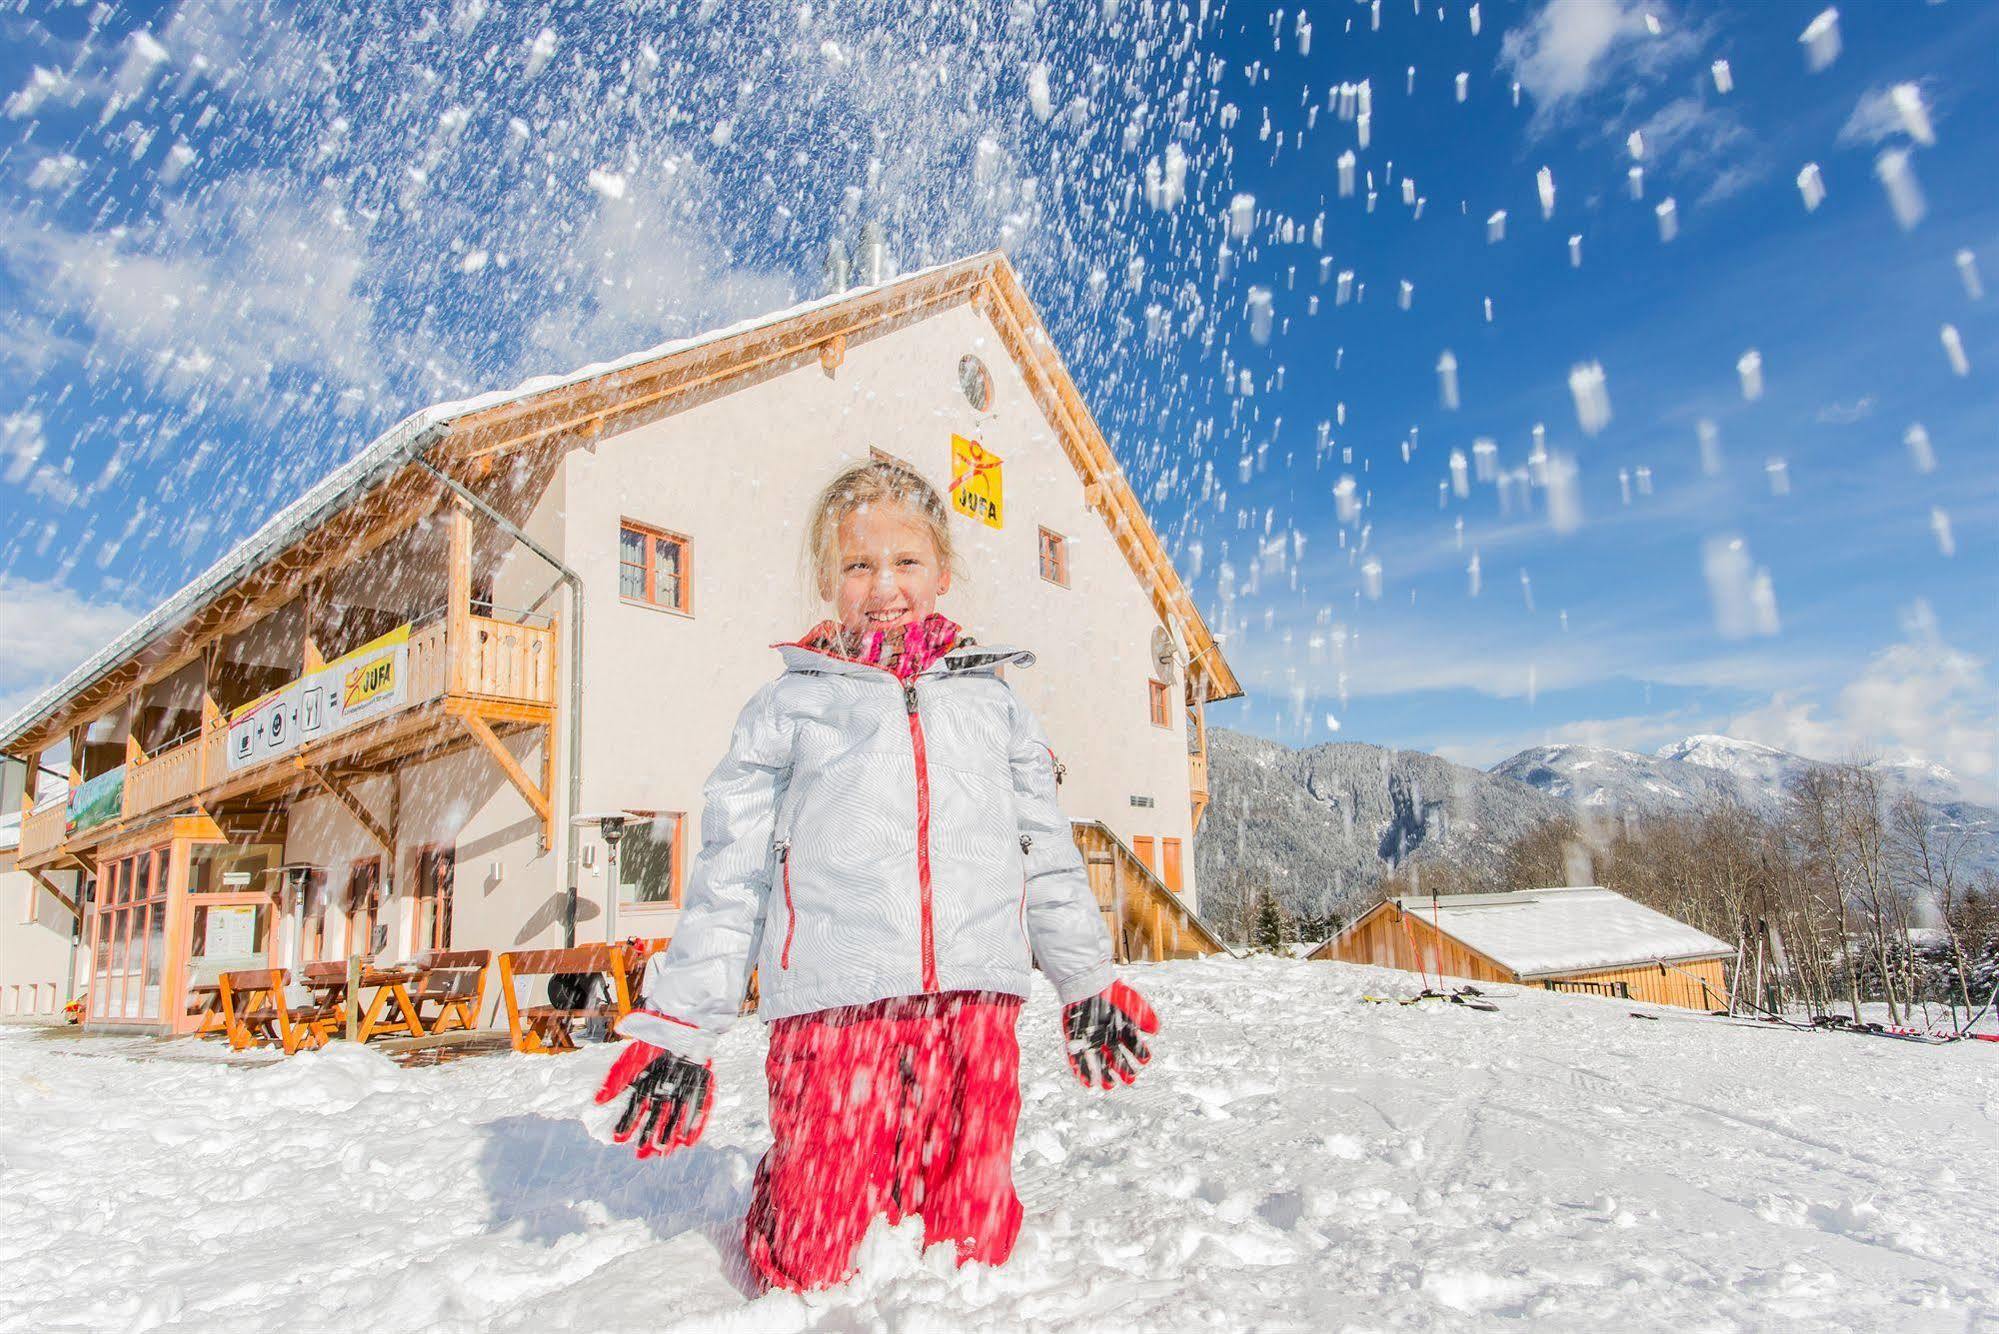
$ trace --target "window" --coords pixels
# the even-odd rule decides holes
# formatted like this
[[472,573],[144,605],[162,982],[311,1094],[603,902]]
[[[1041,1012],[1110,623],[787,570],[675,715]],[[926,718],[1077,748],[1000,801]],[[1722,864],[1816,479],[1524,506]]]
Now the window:
[[1148,681],[1149,695],[1150,721],[1157,727],[1165,728],[1169,726],[1169,687],[1166,682],[1155,679]]
[[917,469],[906,460],[881,449],[877,447],[870,447],[870,457],[872,462],[881,463],[888,463],[920,476]]
[[664,812],[626,822],[618,847],[620,904],[636,907],[679,907],[682,900],[682,836],[684,817],[679,813]]
[[377,943],[377,916],[380,908],[382,863],[379,856],[354,862],[350,867],[343,907],[346,917],[345,956],[361,955],[374,956],[385,942]]
[[1066,588],[1070,583],[1066,538],[1044,527],[1039,530],[1040,574],[1043,579]]
[[1162,850],[1164,866],[1162,877],[1167,888],[1178,894],[1183,888],[1182,843],[1178,838],[1162,838]]
[[413,923],[413,951],[450,950],[452,942],[453,897],[455,876],[455,850],[446,846],[419,850],[417,857]]
[[993,392],[992,380],[988,370],[980,358],[972,354],[965,354],[960,360],[958,367],[958,383],[969,404],[974,410],[983,412],[990,406]]
[[1154,836],[1142,836],[1132,838],[1132,848],[1137,857],[1151,871],[1157,873],[1156,841]]
[[628,521],[620,527],[620,595],[625,601],[639,602],[691,615],[691,564],[688,538]]

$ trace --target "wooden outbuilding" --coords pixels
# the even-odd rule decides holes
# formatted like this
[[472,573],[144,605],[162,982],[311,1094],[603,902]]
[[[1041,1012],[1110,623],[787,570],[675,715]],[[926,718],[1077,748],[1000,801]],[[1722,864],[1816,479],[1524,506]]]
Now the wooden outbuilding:
[[1699,1009],[1722,1008],[1728,1003],[1723,963],[1736,952],[1719,939],[1606,888],[1592,886],[1389,899],[1375,906],[1307,956],[1477,981],[1523,984],[1553,990]]

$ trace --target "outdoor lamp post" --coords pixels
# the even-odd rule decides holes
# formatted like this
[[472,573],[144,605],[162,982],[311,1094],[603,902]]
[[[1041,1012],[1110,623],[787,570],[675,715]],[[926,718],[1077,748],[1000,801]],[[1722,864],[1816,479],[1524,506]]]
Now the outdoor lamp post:
[[[571,823],[578,828],[596,827],[605,843],[607,852],[606,941],[616,940],[616,913],[618,897],[618,847],[629,816],[624,810],[578,814]],[[577,888],[573,883],[569,887],[569,901],[567,915],[567,946],[575,946],[575,932]]]

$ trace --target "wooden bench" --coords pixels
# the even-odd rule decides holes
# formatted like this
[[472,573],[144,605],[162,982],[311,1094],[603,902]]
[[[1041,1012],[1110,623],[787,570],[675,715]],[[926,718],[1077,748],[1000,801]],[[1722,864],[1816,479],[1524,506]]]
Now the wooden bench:
[[226,1036],[229,1029],[221,1002],[221,989],[218,983],[194,983],[188,987],[186,1015],[199,1021],[193,1037]]
[[[412,965],[419,975],[412,992],[421,1024],[433,1035],[455,1030],[471,1030],[479,1026],[488,969],[492,956],[491,950],[437,951],[421,953]],[[438,1012],[431,1018],[424,1018],[423,1011],[433,1004]]]
[[[413,966],[384,967],[363,960],[359,969],[359,994],[369,995],[365,1006],[357,1006],[355,1038],[364,1043],[383,1033],[412,1037],[425,1036],[411,988],[422,979]],[[337,960],[301,965],[298,980],[315,992],[315,1004],[335,1010],[340,1016],[340,1026],[344,1031],[350,961]]]
[[[543,949],[500,953],[498,967],[513,1049],[525,1053],[551,1053],[576,1050],[570,1024],[579,1020],[602,1019],[614,1025],[633,1009],[631,971],[624,945],[597,944],[564,949]],[[551,1005],[523,1006],[514,983],[519,977],[543,977],[557,974],[597,974],[610,979],[611,1003],[570,1009]]]
[[277,1043],[289,1056],[304,1047],[321,1047],[337,1032],[343,1016],[339,1006],[316,1003],[298,1008],[289,1004],[285,992],[290,973],[282,968],[221,973],[218,984],[229,1044],[237,1050]]

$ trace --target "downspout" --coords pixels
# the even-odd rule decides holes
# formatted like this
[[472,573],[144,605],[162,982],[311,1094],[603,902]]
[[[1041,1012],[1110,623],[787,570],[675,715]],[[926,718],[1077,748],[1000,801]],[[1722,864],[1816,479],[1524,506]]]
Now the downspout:
[[[554,554],[484,500],[423,458],[421,451],[443,436],[441,429],[422,433],[409,445],[408,458],[554,569],[571,590],[573,614],[569,640],[567,770],[567,814],[572,815],[579,809],[581,778],[581,656],[585,591],[580,577]],[[573,832],[565,833],[567,873],[563,923],[565,948],[575,947],[578,899],[578,840]],[[611,885],[606,896],[607,939],[614,939],[617,886]]]

